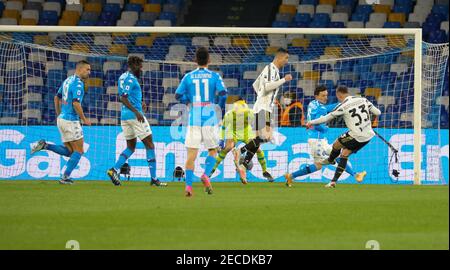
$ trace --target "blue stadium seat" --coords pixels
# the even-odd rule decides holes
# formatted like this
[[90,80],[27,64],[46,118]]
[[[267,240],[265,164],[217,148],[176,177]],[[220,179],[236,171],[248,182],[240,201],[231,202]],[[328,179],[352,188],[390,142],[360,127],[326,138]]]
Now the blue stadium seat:
[[279,21],[275,21],[272,23],[272,27],[277,28],[287,28],[289,27],[289,23],[287,22]]
[[139,13],[142,11],[142,5],[138,4],[133,4],[129,3],[125,5],[125,11],[135,11]]
[[309,22],[301,22],[293,21],[290,25],[291,27],[302,28],[308,28],[309,26]]
[[308,5],[312,5],[317,6],[319,2],[318,0],[304,0],[300,2],[303,4]]
[[357,1],[353,0],[338,0],[337,3],[337,5],[344,5],[351,6],[353,7]]
[[50,11],[46,10],[48,11],[42,11],[39,17],[39,21],[38,24],[41,25],[57,25],[58,23],[58,16],[56,11]]
[[383,28],[401,28],[401,26],[400,22],[385,22],[383,26]]
[[368,13],[353,13],[351,17],[351,21],[356,21],[367,22],[369,20],[370,14]]
[[177,21],[177,14],[176,14],[172,12],[161,12],[160,16],[159,17],[160,20],[169,20],[171,21],[173,25],[175,25]]
[[370,5],[358,5],[355,10],[355,13],[362,14],[371,14],[373,11],[373,7]]
[[309,23],[311,20],[311,15],[308,13],[297,13],[295,17],[294,16],[294,21],[296,22]]
[[95,21],[85,20],[80,20],[78,24],[80,26],[96,26],[96,22]]
[[393,8],[393,12],[396,13],[405,13],[406,15],[412,12],[412,6],[408,5],[395,5]]
[[328,26],[330,28],[345,28],[345,26],[344,22],[330,22]]
[[110,12],[119,15],[121,11],[121,9],[120,4],[116,3],[108,3],[103,6],[103,12]]
[[153,26],[153,22],[152,21],[144,20],[138,20],[136,24],[136,26]]
[[444,16],[443,18],[448,20],[449,10],[449,6],[441,5],[434,5],[431,12],[435,14],[442,14]]
[[448,37],[445,31],[443,30],[437,30],[429,33],[428,38],[428,42],[433,43],[444,43],[448,42]]

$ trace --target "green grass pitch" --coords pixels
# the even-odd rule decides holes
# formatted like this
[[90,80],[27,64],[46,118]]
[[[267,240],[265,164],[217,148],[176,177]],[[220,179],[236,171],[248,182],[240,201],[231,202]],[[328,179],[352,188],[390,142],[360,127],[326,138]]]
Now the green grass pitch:
[[67,240],[78,240],[82,249],[362,249],[368,240],[378,240],[381,249],[449,249],[449,186],[352,185],[342,184],[333,190],[325,189],[322,184],[295,183],[294,187],[286,188],[283,183],[250,183],[245,186],[239,183],[213,183],[214,195],[206,195],[200,183],[194,183],[194,198],[184,198],[184,183],[174,182],[163,188],[151,187],[146,182],[126,182],[119,188],[106,181],[77,181],[73,186],[63,186],[54,181],[0,181],[0,249],[64,249]]

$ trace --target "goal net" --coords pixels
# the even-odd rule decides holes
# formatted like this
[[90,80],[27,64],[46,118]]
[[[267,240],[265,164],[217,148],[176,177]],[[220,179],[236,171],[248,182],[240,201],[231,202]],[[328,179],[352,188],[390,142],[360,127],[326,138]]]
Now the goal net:
[[[68,159],[44,150],[31,156],[30,147],[40,139],[57,144],[62,144],[56,125],[56,117],[53,99],[61,83],[74,72],[76,62],[83,59],[90,61],[92,72],[86,82],[86,91],[82,106],[93,126],[83,126],[86,152],[71,176],[76,180],[107,180],[106,170],[112,166],[126,146],[120,125],[120,103],[117,87],[118,77],[127,69],[126,60],[129,55],[136,55],[145,59],[141,79],[144,100],[147,105],[146,116],[151,125],[156,149],[157,173],[160,180],[172,181],[175,167],[184,167],[186,156],[184,142],[187,108],[175,100],[174,93],[184,74],[194,69],[195,50],[200,46],[208,47],[210,54],[210,69],[220,73],[228,90],[228,109],[240,95],[251,107],[256,99],[252,84],[263,68],[273,60],[274,53],[281,47],[289,51],[289,63],[280,71],[280,75],[292,74],[293,80],[283,85],[276,102],[275,141],[263,145],[268,170],[278,182],[284,181],[283,174],[297,170],[301,164],[312,162],[302,115],[306,119],[308,105],[314,98],[314,89],[319,85],[326,86],[329,94],[328,103],[338,102],[335,95],[337,86],[345,84],[353,95],[364,95],[383,112],[381,116],[373,121],[374,130],[392,146],[376,137],[358,153],[350,157],[349,162],[355,172],[367,171],[365,183],[376,184],[448,184],[448,129],[441,129],[441,110],[448,110],[448,83],[445,78],[448,73],[448,44],[428,44],[417,40],[421,30],[403,29],[269,29],[152,27],[148,28],[92,27],[33,27],[0,26],[0,179],[59,179]],[[138,143],[136,151],[128,161],[131,168],[131,179],[149,181],[150,177],[143,144]],[[213,181],[236,181],[238,176],[230,153],[214,175]],[[301,182],[325,182],[333,177],[335,167],[329,166],[320,171],[295,180]],[[330,144],[346,129],[341,119],[331,122],[327,137]],[[255,156],[253,169],[249,174],[249,181],[263,181],[262,171]],[[196,161],[196,176],[200,176],[206,155],[204,150]],[[344,173],[339,180],[344,183],[357,183],[351,175]],[[289,122],[285,120],[294,105],[297,109]]]

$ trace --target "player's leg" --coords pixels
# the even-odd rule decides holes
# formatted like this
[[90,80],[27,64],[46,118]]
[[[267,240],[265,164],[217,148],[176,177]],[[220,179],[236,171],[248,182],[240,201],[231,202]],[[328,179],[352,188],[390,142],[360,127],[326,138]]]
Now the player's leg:
[[340,155],[341,151],[344,147],[344,146],[338,138],[333,144],[332,147],[330,154],[327,159],[324,160],[320,163],[323,165],[334,164],[337,157]]
[[32,154],[42,150],[48,150],[63,156],[70,157],[71,153],[72,155],[73,150],[66,145],[71,145],[67,143],[64,143],[64,145],[56,145],[48,143],[43,139],[42,139],[32,148],[31,153]]
[[261,111],[255,115],[256,127],[256,132],[257,136],[249,142],[246,146],[241,149],[241,153],[247,152],[244,158],[241,163],[245,169],[249,169],[249,164],[253,157],[255,155],[261,144],[270,141],[272,134],[272,129],[270,125],[270,118],[271,116],[269,112]]
[[262,170],[263,174],[264,177],[270,182],[274,182],[274,180],[270,173],[267,170],[267,163],[265,157],[264,151],[260,149],[258,149],[257,152],[257,158]]
[[201,127],[195,126],[188,126],[186,132],[185,145],[187,149],[187,157],[185,165],[185,195],[190,198],[193,194],[193,189],[192,185],[194,177],[195,162],[198,152],[199,147],[200,149],[201,143]]
[[216,162],[217,149],[218,145],[218,131],[216,126],[205,126],[201,127],[200,126],[202,142],[204,146],[208,149],[208,155],[205,161],[205,170],[201,177],[201,180],[205,188],[205,192],[212,195],[212,188],[209,177]]
[[187,148],[187,159],[185,164],[186,172],[185,177],[186,175],[185,183],[186,187],[185,188],[185,195],[189,197],[193,195],[192,190],[192,185],[194,176],[195,162],[198,152],[198,148]]
[[322,169],[322,165],[319,161],[323,160],[324,156],[327,147],[331,149],[326,140],[314,139],[309,139],[308,142],[310,150],[310,153],[314,161],[313,163],[309,164],[302,164],[298,170],[292,173],[286,173],[284,176],[286,180],[286,186],[291,187],[295,178],[310,174]]
[[[247,176],[246,174],[247,170],[242,166],[239,163],[241,159],[241,157],[240,153],[241,148],[245,146],[245,143],[248,143],[248,140],[238,139],[236,142],[235,148],[233,148],[233,161],[237,172],[238,172],[240,179],[241,183],[245,184],[249,183],[247,181]],[[244,146],[240,147],[239,146],[240,143],[244,143]]]
[[211,172],[209,175],[210,178],[214,173],[218,167],[225,158],[228,153],[235,147],[235,144],[233,139],[227,139],[225,143],[225,147],[219,152],[216,158],[216,160]]
[[75,141],[69,142],[70,145],[73,150],[67,163],[66,168],[60,181],[61,184],[72,184],[73,182],[70,178],[71,172],[75,169],[84,153],[83,144],[84,146],[84,139],[82,138]]
[[155,148],[152,137],[152,133],[142,140],[146,149],[146,156],[149,167],[151,179],[150,185],[161,186],[167,186],[167,183],[163,183],[161,182],[157,179],[156,170],[156,163]]
[[135,151],[137,141],[137,137],[134,130],[133,126],[135,123],[131,120],[123,120],[121,123],[123,134],[126,140],[127,147],[120,155],[114,166],[107,171],[107,174],[110,178],[113,184],[117,186],[121,184],[119,174],[121,168],[130,157]]
[[336,168],[334,176],[330,183],[327,184],[326,187],[335,187],[336,183],[342,174],[346,167],[348,161],[348,157],[352,154],[352,151],[350,149],[344,148],[341,152],[338,164]]
[[63,140],[64,145],[56,145],[47,143],[44,139],[39,140],[32,148],[31,153],[32,154],[42,150],[48,150],[63,156],[70,157],[73,151],[68,140],[73,140],[72,136],[73,132],[72,128],[70,127],[71,123],[62,119],[57,118],[57,126]]

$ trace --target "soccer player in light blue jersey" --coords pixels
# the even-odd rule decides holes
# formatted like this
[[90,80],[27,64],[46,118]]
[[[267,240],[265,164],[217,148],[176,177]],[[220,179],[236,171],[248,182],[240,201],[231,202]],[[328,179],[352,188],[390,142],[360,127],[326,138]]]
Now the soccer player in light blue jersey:
[[[314,160],[314,164],[302,164],[298,170],[291,174],[289,173],[284,174],[288,188],[292,186],[293,180],[297,177],[306,175],[321,170],[323,165],[320,161],[327,159],[332,150],[332,146],[328,144],[326,134],[329,128],[326,123],[321,123],[323,124],[313,126],[312,128],[307,130],[308,136],[308,142],[312,156]],[[315,99],[308,104],[307,117],[307,122],[317,119],[325,115],[334,110],[340,103],[336,103],[327,105],[328,97],[327,87],[319,85],[314,92]],[[366,172],[357,173],[355,174],[350,166],[346,166],[346,172],[355,177],[358,182],[362,182],[366,174]]]
[[31,155],[43,149],[51,151],[63,156],[70,157],[65,170],[59,182],[62,184],[73,184],[73,180],[69,178],[72,172],[78,164],[84,152],[83,146],[84,142],[83,137],[83,133],[80,122],[80,118],[85,125],[91,125],[90,121],[85,117],[81,105],[84,94],[84,81],[89,77],[91,69],[90,65],[87,61],[81,60],[76,65],[75,74],[67,78],[60,87],[54,99],[55,109],[57,116],[57,126],[62,138],[63,145],[54,145],[48,143],[42,139],[32,147]]
[[142,69],[143,58],[135,56],[130,56],[127,61],[128,67],[128,71],[124,73],[119,77],[118,86],[118,92],[122,103],[121,118],[121,124],[127,144],[127,148],[120,154],[119,158],[113,168],[109,169],[107,173],[114,185],[121,185],[119,174],[120,169],[126,161],[135,151],[137,140],[138,137],[144,144],[146,149],[146,156],[149,167],[151,179],[150,185],[161,186],[165,186],[167,183],[162,183],[157,179],[156,172],[156,165],[155,148],[152,137],[152,132],[149,124],[144,114],[142,96],[142,90],[138,80]]
[[216,161],[215,157],[217,153],[218,141],[218,125],[219,121],[216,112],[217,105],[215,101],[217,95],[219,105],[223,112],[227,96],[227,90],[220,75],[208,69],[209,59],[209,54],[207,48],[201,47],[196,50],[196,60],[198,68],[186,74],[183,78],[175,93],[176,99],[181,102],[189,104],[190,110],[185,142],[187,149],[187,160],[185,165],[186,171],[186,180],[185,195],[189,197],[193,195],[192,186],[194,175],[195,162],[199,149],[203,142],[204,147],[208,149],[208,155],[205,162],[205,170],[201,177],[205,190],[208,194],[212,194],[212,188],[209,177]]

